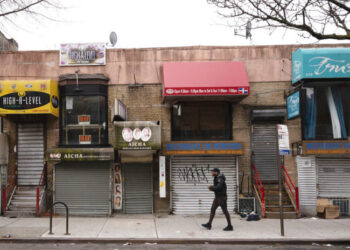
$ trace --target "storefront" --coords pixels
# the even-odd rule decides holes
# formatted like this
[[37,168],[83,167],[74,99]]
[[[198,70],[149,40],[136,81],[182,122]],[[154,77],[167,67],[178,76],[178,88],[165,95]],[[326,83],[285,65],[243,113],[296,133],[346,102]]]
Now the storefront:
[[152,214],[154,211],[154,181],[153,174],[155,168],[158,168],[157,163],[158,152],[161,148],[161,125],[160,121],[122,121],[118,122],[114,122],[116,140],[115,147],[117,151],[119,160],[115,165],[114,202],[114,211],[129,214]]
[[[17,161],[17,180],[18,186],[38,186],[44,169],[44,163],[45,147],[47,139],[46,126],[55,121],[59,114],[58,91],[58,85],[55,81],[49,80],[25,80],[21,81],[0,81],[0,115],[14,123],[16,128],[10,128],[15,130],[16,142],[10,141],[15,147],[16,159],[12,159],[11,162]],[[13,174],[15,166],[12,165],[9,172]]]
[[238,156],[244,154],[243,143],[233,139],[233,125],[235,119],[233,110],[236,104],[249,95],[249,85],[243,62],[238,61],[222,62],[183,62],[163,63],[163,70],[164,84],[163,97],[165,102],[171,106],[171,141],[163,143],[163,154],[167,156],[170,167],[170,212],[177,214],[208,214],[214,194],[207,190],[207,186],[212,184],[211,168],[218,167],[226,177],[229,210],[233,211],[238,208]]
[[214,195],[213,193],[207,191],[207,186],[212,184],[211,168],[219,168],[226,178],[228,201],[228,207],[231,212],[237,207],[238,188],[238,161],[237,156],[243,154],[243,148],[242,143],[221,141],[219,142],[191,142],[173,142],[165,143],[163,152],[170,157],[171,200],[171,211],[175,214],[209,214],[211,205]]
[[[110,215],[112,211],[112,206],[111,202],[112,198],[112,168],[114,157],[114,152],[112,148],[96,148],[92,149],[86,148],[72,149],[74,148],[66,149],[62,148],[49,151],[47,156],[49,161],[54,164],[53,177],[53,202],[61,201],[68,205],[70,214],[75,215]],[[55,213],[60,214],[64,214],[66,209],[62,206],[55,206]]]
[[296,150],[299,155],[296,159],[298,171],[298,181],[300,196],[300,206],[302,215],[316,215],[316,199],[321,198],[327,198],[335,205],[339,205],[341,215],[349,216],[350,190],[350,152],[349,148],[350,116],[350,87],[349,83],[350,75],[350,50],[345,48],[320,48],[318,49],[299,49],[293,53],[293,89],[287,99],[288,119],[300,119],[301,124],[303,141],[295,145]]
[[[60,100],[60,114],[59,147],[49,151],[47,155],[49,162],[53,167],[53,202],[60,201],[66,203],[70,210],[70,214],[79,215],[110,215],[112,212],[112,189],[114,152],[113,148],[109,146],[108,133],[108,78],[100,74],[81,74],[79,75],[62,75],[59,80]],[[57,206],[54,211],[59,214],[64,213],[64,207]]]

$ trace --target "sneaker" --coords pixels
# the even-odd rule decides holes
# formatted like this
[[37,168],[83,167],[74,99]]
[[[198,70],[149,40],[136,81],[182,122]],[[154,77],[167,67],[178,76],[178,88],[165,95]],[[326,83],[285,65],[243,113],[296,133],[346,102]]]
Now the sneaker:
[[207,223],[205,224],[203,224],[201,225],[209,230],[211,229],[211,224]]
[[233,226],[231,225],[229,225],[222,230],[226,231],[233,231]]

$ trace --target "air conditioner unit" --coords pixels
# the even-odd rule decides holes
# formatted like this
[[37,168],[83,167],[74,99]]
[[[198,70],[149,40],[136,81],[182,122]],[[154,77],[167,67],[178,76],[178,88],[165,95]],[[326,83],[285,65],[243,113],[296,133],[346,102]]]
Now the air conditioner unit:
[[348,216],[350,215],[349,210],[349,202],[350,200],[345,198],[332,198],[331,201],[332,199],[332,204],[338,206],[339,206],[340,210],[340,215],[343,216]]
[[125,104],[121,101],[119,99],[115,99],[112,106],[111,113],[111,118],[112,122],[117,121],[126,121],[127,119],[127,108]]
[[239,212],[242,213],[248,213],[252,212],[256,210],[255,199],[254,197],[241,197],[243,198],[239,198]]

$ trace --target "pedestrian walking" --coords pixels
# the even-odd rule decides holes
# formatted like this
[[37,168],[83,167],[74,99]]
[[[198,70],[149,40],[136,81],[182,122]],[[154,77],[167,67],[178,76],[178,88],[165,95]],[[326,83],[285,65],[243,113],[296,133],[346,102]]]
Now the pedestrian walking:
[[227,209],[227,187],[225,182],[226,178],[223,174],[220,174],[220,170],[217,168],[211,169],[211,173],[214,178],[213,183],[215,185],[209,185],[208,188],[209,190],[214,192],[215,193],[215,197],[212,204],[209,222],[201,225],[209,230],[211,229],[213,220],[216,212],[216,209],[220,206],[226,218],[228,225],[222,230],[227,231],[232,231],[233,227],[231,223],[231,219],[229,213]]

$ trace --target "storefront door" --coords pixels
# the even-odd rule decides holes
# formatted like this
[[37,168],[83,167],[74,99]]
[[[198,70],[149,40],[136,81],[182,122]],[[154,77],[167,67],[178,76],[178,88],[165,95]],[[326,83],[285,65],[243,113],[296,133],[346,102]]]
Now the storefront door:
[[123,164],[122,168],[124,179],[124,213],[131,214],[153,214],[153,186],[152,163],[129,163],[127,164]]
[[18,160],[18,186],[29,185],[38,185],[39,183],[44,165],[44,125],[41,123],[19,123],[17,132],[18,144],[17,152]]
[[276,124],[254,124],[252,130],[252,143],[253,161],[255,164],[259,176],[262,181],[278,181],[277,167],[276,144],[276,139],[277,133]]

